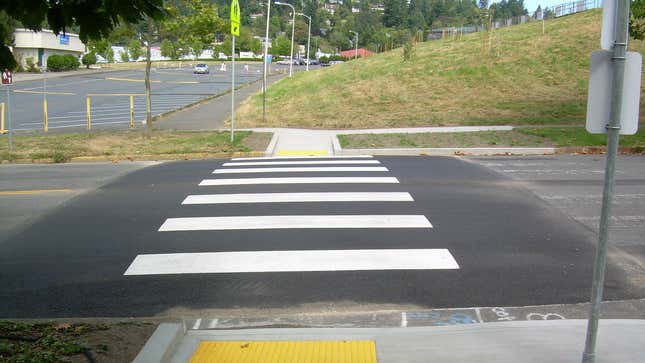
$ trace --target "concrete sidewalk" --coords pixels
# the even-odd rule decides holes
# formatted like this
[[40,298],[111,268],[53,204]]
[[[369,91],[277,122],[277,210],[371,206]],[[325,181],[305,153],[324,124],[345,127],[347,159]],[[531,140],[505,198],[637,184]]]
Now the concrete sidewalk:
[[[377,361],[381,363],[446,362],[575,362],[581,360],[585,340],[586,320],[547,320],[543,321],[523,321],[432,327],[384,328],[284,328],[223,330],[186,330],[181,323],[165,323],[161,325],[137,357],[134,362],[188,362],[202,341],[234,341],[245,342],[239,349],[248,347],[248,341],[343,341],[366,340],[375,342]],[[645,320],[601,320],[596,351],[596,362],[642,362],[645,355]]]
[[[200,131],[223,129],[227,120],[230,119],[231,103],[231,93],[230,90],[225,93],[212,99],[180,111],[174,112],[162,117],[154,123],[154,129],[169,130]],[[236,89],[235,97],[236,101],[236,108],[240,105],[248,98],[262,89],[262,81],[260,80],[242,86]],[[275,83],[285,76],[280,74],[269,77],[267,81],[268,85]]]

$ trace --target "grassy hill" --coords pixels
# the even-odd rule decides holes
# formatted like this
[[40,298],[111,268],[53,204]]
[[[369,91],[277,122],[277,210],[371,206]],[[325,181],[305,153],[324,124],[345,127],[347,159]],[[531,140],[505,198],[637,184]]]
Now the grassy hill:
[[[240,127],[263,126],[278,126],[326,128],[357,128],[489,124],[538,125],[583,125],[585,116],[590,53],[599,48],[601,21],[600,9],[546,21],[546,33],[542,34],[542,22],[536,22],[495,30],[491,50],[483,51],[482,40],[486,33],[465,35],[459,39],[447,39],[417,44],[415,59],[403,63],[402,50],[398,49],[371,57],[309,72],[301,72],[270,87],[267,94],[267,124],[261,122],[261,95],[254,96],[240,108],[237,119]],[[636,50],[644,48],[642,41],[632,41],[629,47]]]

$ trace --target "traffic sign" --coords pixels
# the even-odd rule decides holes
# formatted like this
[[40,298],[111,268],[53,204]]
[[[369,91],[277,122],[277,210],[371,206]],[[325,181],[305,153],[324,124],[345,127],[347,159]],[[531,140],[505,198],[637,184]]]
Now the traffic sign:
[[9,85],[13,84],[13,76],[11,71],[5,69],[2,73],[2,84],[5,85]]
[[[592,53],[589,82],[586,123],[586,128],[588,132],[596,134],[608,133],[606,127],[610,120],[611,108],[611,99],[613,79],[613,70],[612,63],[613,51],[596,51]],[[639,115],[641,71],[642,57],[638,52],[627,52],[625,62],[625,74],[623,87],[622,112],[620,134],[625,135],[632,135],[636,133],[638,128]]]
[[230,11],[231,33],[232,35],[239,36],[240,34],[240,20],[241,22],[240,13],[240,9],[238,0],[232,0]]

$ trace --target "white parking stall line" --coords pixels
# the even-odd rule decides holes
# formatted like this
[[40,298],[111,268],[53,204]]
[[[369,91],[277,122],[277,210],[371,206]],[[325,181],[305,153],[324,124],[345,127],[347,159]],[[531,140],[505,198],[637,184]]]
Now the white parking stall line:
[[195,253],[149,254],[138,255],[123,275],[193,274],[208,273],[288,272],[321,271],[357,271],[380,270],[451,270],[460,269],[459,265],[448,249],[391,249],[367,250],[318,250],[272,251],[217,252]]
[[278,160],[299,159],[329,159],[340,158],[344,159],[349,158],[374,158],[370,155],[348,155],[346,156],[284,156],[262,157],[246,157],[232,158],[231,161],[244,161],[267,160]]
[[385,167],[283,167],[281,168],[247,168],[225,169],[217,169],[213,171],[213,174],[226,174],[249,173],[275,173],[298,172],[386,172],[389,170]]
[[266,216],[237,216],[215,217],[196,217],[168,218],[159,229],[159,231],[187,231],[210,230],[240,230],[263,229],[292,229],[367,228],[432,228],[430,221],[423,215],[270,215]]
[[406,192],[322,192],[318,193],[262,193],[240,194],[220,194],[198,195],[190,195],[181,203],[185,205],[200,204],[218,204],[241,203],[282,203],[305,202],[401,202],[410,202],[414,201],[411,195]]
[[398,184],[399,182],[397,178],[393,177],[314,177],[310,178],[302,177],[289,177],[285,178],[250,178],[228,179],[206,179],[200,182],[199,186],[219,186],[242,185],[282,184]]
[[299,161],[268,161],[246,162],[228,162],[223,164],[223,166],[260,166],[283,165],[316,165],[339,164],[380,164],[379,160],[303,160]]

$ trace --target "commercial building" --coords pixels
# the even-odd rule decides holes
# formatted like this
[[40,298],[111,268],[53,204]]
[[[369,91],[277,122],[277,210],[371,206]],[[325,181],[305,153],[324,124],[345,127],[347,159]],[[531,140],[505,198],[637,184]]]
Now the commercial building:
[[86,50],[85,46],[80,40],[78,35],[69,33],[56,35],[50,30],[43,30],[39,32],[35,32],[27,29],[17,28],[14,33],[15,44],[13,48],[14,57],[24,66],[26,66],[26,59],[31,58],[40,67],[47,64],[47,58],[52,55],[57,54],[71,54],[77,57],[81,57]]

